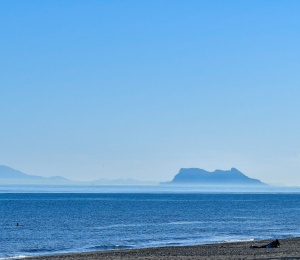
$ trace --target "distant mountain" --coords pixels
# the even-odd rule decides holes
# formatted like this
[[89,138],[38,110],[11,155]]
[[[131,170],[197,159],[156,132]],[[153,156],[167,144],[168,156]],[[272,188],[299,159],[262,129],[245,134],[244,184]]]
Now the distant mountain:
[[0,184],[34,184],[57,185],[100,185],[98,186],[105,185],[134,185],[138,186],[147,185],[158,185],[158,182],[142,181],[131,179],[130,178],[124,179],[115,179],[117,180],[104,179],[104,178],[93,181],[72,181],[60,176],[47,177],[43,177],[34,175],[30,175],[20,171],[4,165],[0,165]]
[[39,176],[26,174],[26,173],[14,169],[4,165],[0,165],[0,183],[11,184],[65,184],[71,182],[71,181],[60,176],[46,177]]
[[229,185],[254,186],[261,186],[266,184],[256,179],[250,178],[235,168],[231,168],[231,170],[216,170],[213,172],[209,172],[205,170],[197,168],[182,168],[179,172],[173,179],[172,181],[164,184],[179,184],[214,185],[224,185],[231,186]]

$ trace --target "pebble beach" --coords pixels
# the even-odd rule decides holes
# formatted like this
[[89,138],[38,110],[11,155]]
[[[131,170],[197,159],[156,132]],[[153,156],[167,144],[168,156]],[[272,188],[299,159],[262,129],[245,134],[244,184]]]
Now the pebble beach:
[[287,239],[280,239],[281,244],[280,248],[251,248],[252,245],[259,246],[271,242],[271,240],[245,242],[225,243],[221,243],[204,245],[192,246],[168,247],[152,248],[128,250],[119,250],[109,251],[91,252],[68,254],[53,255],[27,258],[25,259],[32,260],[85,260],[108,259],[120,259],[124,260],[139,259],[180,259],[184,260],[191,259],[189,260],[198,259],[214,259],[218,260],[233,259],[290,259],[300,259],[300,238],[289,238]]

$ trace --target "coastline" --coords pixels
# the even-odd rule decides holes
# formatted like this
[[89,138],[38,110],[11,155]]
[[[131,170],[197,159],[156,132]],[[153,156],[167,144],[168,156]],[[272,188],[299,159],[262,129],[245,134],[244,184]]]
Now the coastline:
[[26,259],[31,260],[85,260],[108,259],[121,259],[125,260],[138,259],[180,259],[184,260],[191,259],[204,259],[208,260],[213,259],[219,260],[232,259],[290,259],[300,259],[300,237],[296,238],[280,239],[281,247],[279,248],[251,248],[251,245],[255,245],[259,246],[271,242],[272,239],[268,240],[256,241],[239,242],[221,243],[190,246],[158,247],[158,248],[133,249],[106,251],[101,251],[78,253],[72,253],[33,257],[26,257]]

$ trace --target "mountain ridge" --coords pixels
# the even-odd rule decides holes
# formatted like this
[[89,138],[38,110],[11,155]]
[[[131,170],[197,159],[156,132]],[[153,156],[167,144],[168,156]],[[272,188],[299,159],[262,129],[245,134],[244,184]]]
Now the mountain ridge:
[[95,185],[104,186],[111,185],[113,186],[118,185],[123,186],[130,185],[137,186],[154,185],[158,185],[160,182],[148,181],[142,181],[129,178],[117,179],[112,180],[103,178],[90,181],[75,181],[59,176],[44,177],[36,175],[31,175],[4,165],[0,165],[0,184],[37,184],[72,185]]
[[[171,182],[162,182],[159,184],[176,185],[224,185],[229,186],[233,185],[252,186],[269,186],[257,179],[250,178],[235,168],[231,168],[230,170],[216,170],[212,172],[197,168],[181,168],[178,174],[176,174]],[[104,179],[99,179],[92,181],[73,181],[60,176],[43,177],[36,175],[31,175],[4,165],[0,165],[0,183],[5,184],[44,184],[67,185],[143,185],[157,185],[158,182],[148,182],[130,179],[131,178],[114,180]]]
[[13,183],[13,184],[21,182],[27,184],[45,184],[49,183],[53,184],[60,183],[64,184],[65,183],[72,182],[72,181],[60,176],[42,177],[43,176],[33,175],[27,174],[23,172],[4,165],[0,165],[0,181],[4,182],[5,183]]

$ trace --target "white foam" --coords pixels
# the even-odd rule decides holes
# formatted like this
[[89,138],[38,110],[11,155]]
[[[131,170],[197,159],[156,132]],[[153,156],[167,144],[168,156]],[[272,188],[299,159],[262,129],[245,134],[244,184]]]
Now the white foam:
[[197,224],[201,224],[205,222],[199,221],[177,221],[175,222],[170,222],[167,224],[172,225],[186,225]]
[[223,242],[227,243],[238,242],[249,242],[254,241],[254,238],[250,238],[248,239],[238,239],[224,240]]
[[22,259],[27,257],[29,256],[21,255],[16,255],[18,256],[13,256],[2,258],[0,258],[0,260],[6,260],[13,259],[11,260],[18,259]]

